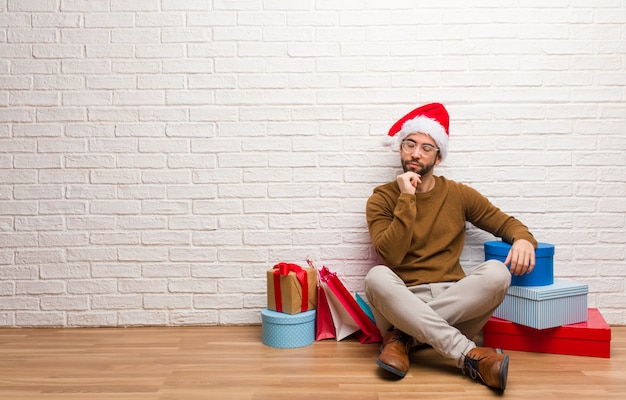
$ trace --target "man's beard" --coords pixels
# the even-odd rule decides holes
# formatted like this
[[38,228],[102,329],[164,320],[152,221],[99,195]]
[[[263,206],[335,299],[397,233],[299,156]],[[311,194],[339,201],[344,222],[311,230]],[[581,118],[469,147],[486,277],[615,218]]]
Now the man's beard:
[[[409,159],[403,161],[402,165],[404,172],[406,172],[411,171],[416,173],[421,176],[425,176],[426,174],[431,173],[434,168],[434,163],[430,164],[423,164],[418,161]],[[412,162],[419,164],[419,168],[417,169],[416,169],[407,165]]]

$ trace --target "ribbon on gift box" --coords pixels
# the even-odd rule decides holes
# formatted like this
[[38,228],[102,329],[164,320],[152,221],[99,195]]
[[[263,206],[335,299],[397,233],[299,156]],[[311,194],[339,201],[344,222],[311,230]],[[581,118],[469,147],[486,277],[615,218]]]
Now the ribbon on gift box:
[[274,292],[276,307],[276,311],[281,312],[283,311],[282,303],[282,299],[280,287],[280,276],[287,276],[290,272],[294,272],[302,287],[302,302],[301,311],[305,313],[308,309],[308,288],[307,275],[306,271],[296,264],[281,262],[273,266],[274,272],[273,278],[274,282]]

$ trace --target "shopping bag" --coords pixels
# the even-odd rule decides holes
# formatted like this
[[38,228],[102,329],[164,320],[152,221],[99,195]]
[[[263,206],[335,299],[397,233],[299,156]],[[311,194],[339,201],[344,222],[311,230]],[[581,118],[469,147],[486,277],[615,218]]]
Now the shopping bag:
[[367,302],[357,293],[355,293],[355,296],[357,303],[363,310],[370,319],[371,321],[375,323],[375,318],[371,309],[371,308]]
[[332,319],[335,330],[335,335],[337,342],[347,337],[360,330],[358,325],[347,311],[345,307],[342,305],[341,301],[326,282],[320,282],[320,285],[323,289],[327,298],[330,311],[331,311]]
[[317,299],[316,324],[315,340],[331,339],[336,337],[335,327],[334,326],[332,316],[324,289],[321,285],[317,285]]
[[358,331],[357,336],[360,343],[373,343],[382,341],[382,337],[374,322],[368,317],[356,300],[346,288],[337,275],[331,272],[327,267],[323,266],[319,271],[320,277],[320,284],[324,287],[335,325],[337,340],[340,340]]

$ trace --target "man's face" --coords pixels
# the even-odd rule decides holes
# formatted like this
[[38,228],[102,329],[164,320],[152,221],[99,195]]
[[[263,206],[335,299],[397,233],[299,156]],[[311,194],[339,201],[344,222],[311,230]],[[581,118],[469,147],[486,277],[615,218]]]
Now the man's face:
[[[400,154],[402,166],[405,172],[411,171],[423,176],[432,173],[434,166],[439,164],[440,158],[440,154],[434,140],[428,135],[420,133],[415,133],[407,136],[404,141],[410,141],[409,146],[401,146],[400,150]],[[405,149],[410,147],[414,147],[413,150],[406,151]]]

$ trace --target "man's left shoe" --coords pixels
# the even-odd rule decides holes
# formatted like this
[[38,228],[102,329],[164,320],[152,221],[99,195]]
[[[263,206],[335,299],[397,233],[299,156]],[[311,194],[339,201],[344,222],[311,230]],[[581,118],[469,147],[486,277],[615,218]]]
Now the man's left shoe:
[[506,386],[508,373],[509,357],[498,350],[492,348],[478,347],[469,351],[465,358],[462,370],[464,374],[468,374],[472,379],[477,380],[492,388],[504,390]]
[[396,329],[394,329],[385,335],[381,348],[381,352],[377,360],[377,364],[382,368],[402,378],[407,374],[410,365],[409,354],[409,350],[413,342],[413,340],[406,334]]

